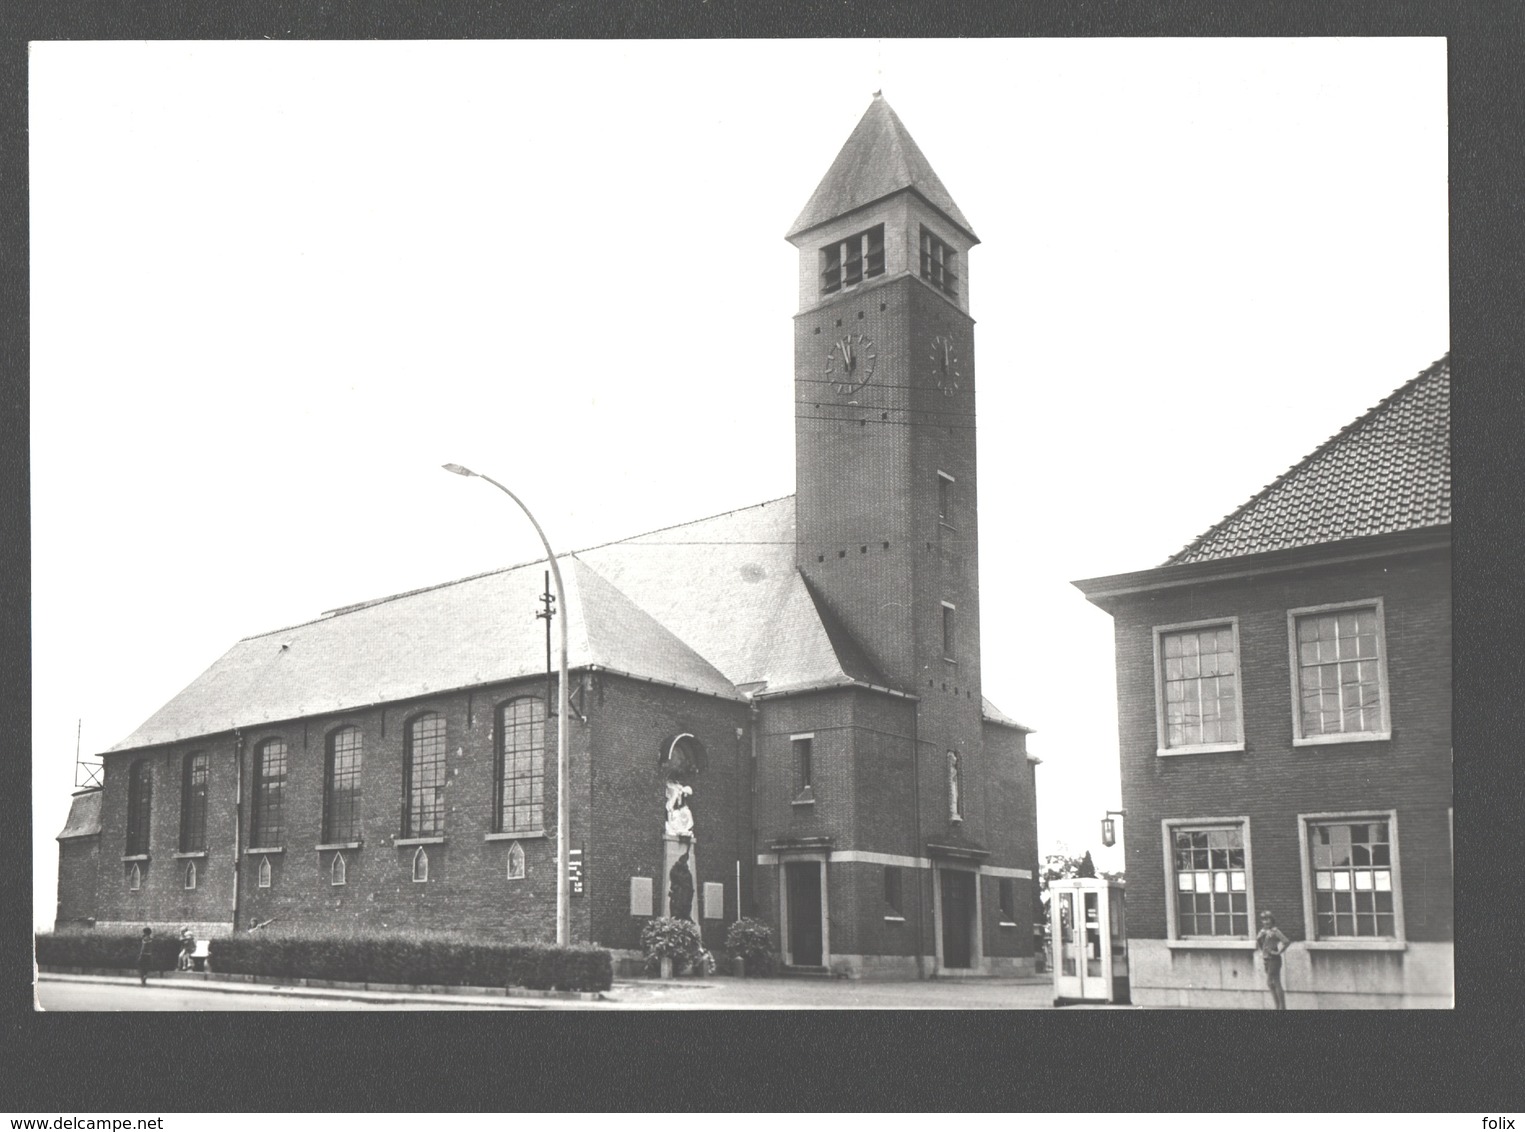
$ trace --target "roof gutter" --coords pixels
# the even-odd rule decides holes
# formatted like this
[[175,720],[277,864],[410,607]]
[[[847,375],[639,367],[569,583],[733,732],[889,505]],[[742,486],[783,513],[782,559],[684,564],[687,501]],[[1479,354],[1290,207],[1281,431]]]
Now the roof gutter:
[[753,701],[807,693],[855,688],[874,692],[918,703],[921,697],[917,695],[855,679],[849,678],[843,680],[819,682],[789,686],[774,690],[759,691],[752,695]]
[[1445,524],[1411,530],[1205,561],[1161,566],[1147,570],[1072,581],[1088,600],[1106,610],[1116,599],[1148,592],[1391,556],[1396,554],[1451,550],[1451,525]]

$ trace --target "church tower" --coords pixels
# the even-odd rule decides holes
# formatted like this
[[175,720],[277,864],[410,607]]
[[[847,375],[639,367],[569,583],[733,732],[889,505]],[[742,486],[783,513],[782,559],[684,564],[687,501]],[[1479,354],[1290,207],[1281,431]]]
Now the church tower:
[[878,93],[786,237],[799,249],[799,311],[795,319],[797,564],[818,599],[856,639],[893,688],[919,697],[921,737],[948,750],[974,755],[980,743],[981,697],[979,633],[974,323],[969,313],[968,253],[979,239],[892,108]]

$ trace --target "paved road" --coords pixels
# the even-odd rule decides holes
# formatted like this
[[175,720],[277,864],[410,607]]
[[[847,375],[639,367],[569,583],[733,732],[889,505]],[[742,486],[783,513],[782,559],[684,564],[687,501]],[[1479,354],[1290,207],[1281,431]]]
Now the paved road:
[[151,978],[147,989],[129,977],[44,975],[37,985],[37,997],[42,1009],[57,1011],[160,1010],[168,1011],[554,1009],[596,1010],[749,1009],[1031,1009],[1051,1006],[1053,989],[1047,981],[1028,979],[943,980],[928,982],[885,982],[798,978],[748,979],[726,978],[620,981],[600,1001],[554,998],[507,998],[473,999],[460,996],[374,991],[368,992]]

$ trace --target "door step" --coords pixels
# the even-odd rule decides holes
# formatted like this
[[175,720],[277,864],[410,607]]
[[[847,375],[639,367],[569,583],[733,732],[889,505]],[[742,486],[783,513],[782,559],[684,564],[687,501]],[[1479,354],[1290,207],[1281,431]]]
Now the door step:
[[795,975],[807,977],[830,977],[830,970],[824,966],[810,966],[790,965],[781,967],[781,973],[788,975]]

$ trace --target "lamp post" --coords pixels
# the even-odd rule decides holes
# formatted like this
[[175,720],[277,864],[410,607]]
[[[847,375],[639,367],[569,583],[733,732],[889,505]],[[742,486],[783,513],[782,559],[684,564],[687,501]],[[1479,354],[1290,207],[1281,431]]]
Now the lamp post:
[[507,495],[518,505],[533,526],[545,549],[555,587],[556,597],[560,611],[559,644],[557,744],[557,873],[556,940],[558,945],[565,946],[570,942],[569,909],[568,734],[569,707],[567,606],[561,573],[557,560],[541,527],[522,500],[505,486],[492,478],[457,464],[443,464],[445,470],[461,476],[481,478]]
[[1102,820],[1101,831],[1103,845],[1109,847],[1115,844],[1116,836],[1115,817],[1126,817],[1126,809],[1120,810],[1108,810]]

